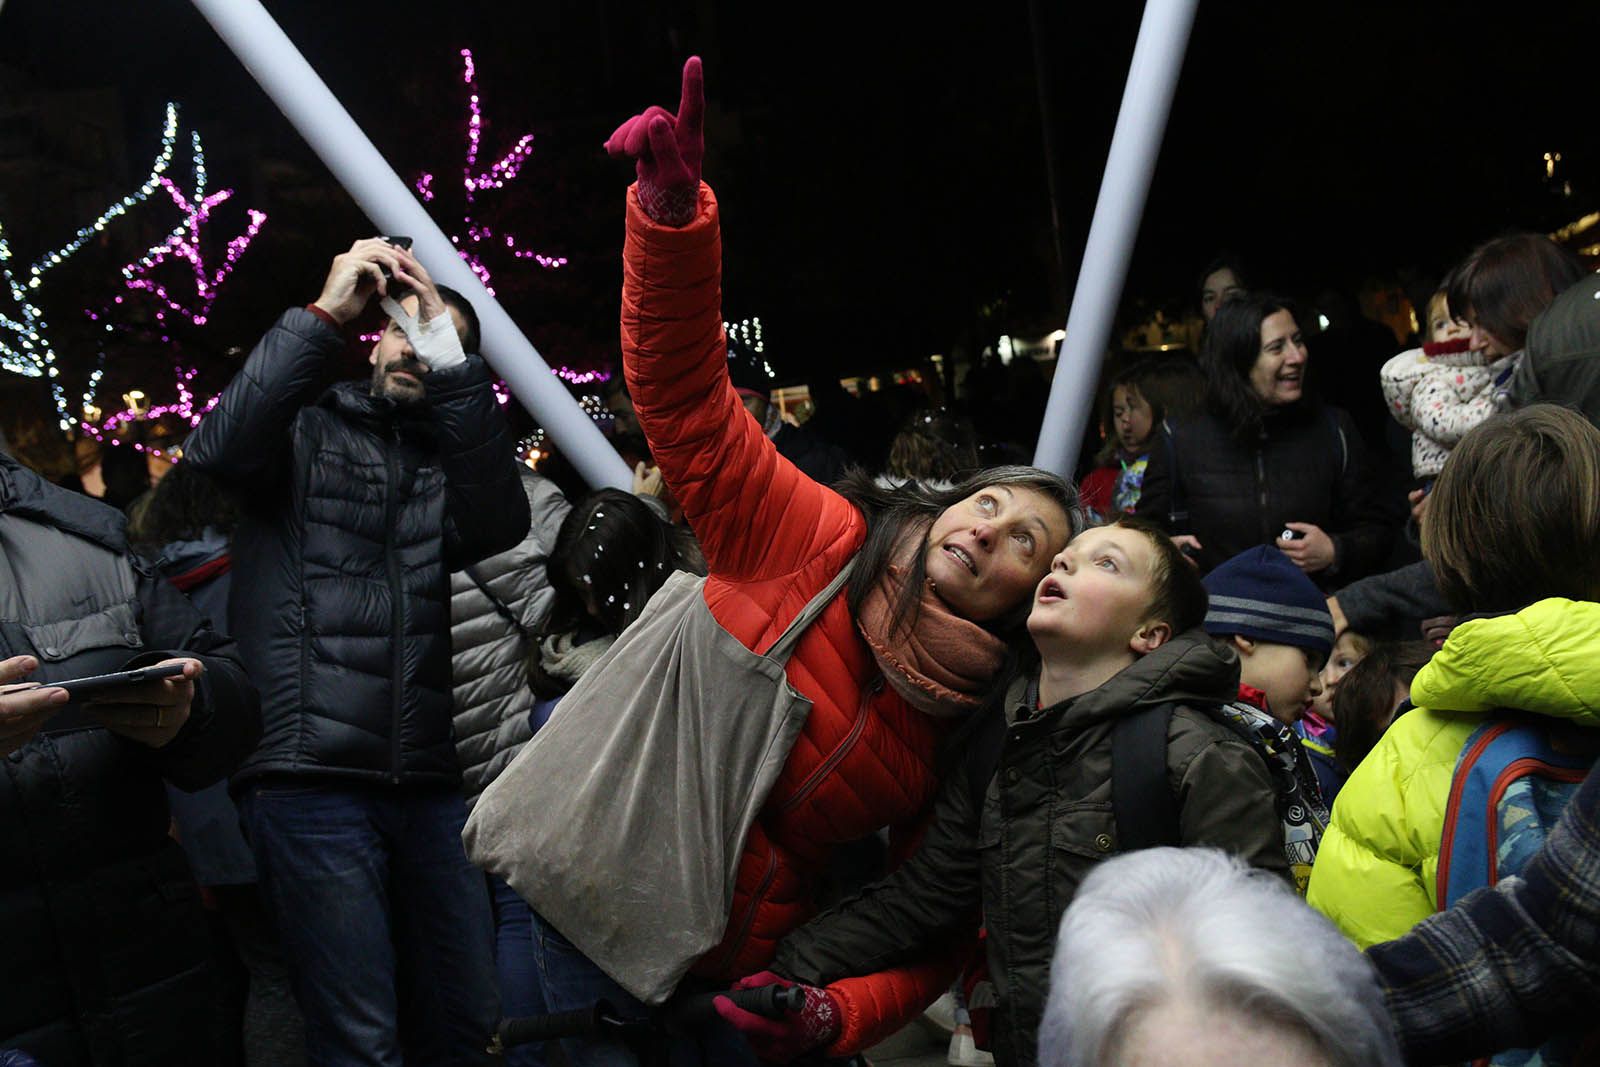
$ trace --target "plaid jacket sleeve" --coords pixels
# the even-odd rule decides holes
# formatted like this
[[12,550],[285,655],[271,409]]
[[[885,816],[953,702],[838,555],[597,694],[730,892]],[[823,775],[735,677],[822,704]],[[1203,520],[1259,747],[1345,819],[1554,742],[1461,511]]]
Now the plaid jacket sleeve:
[[1504,1049],[1535,1046],[1600,1001],[1600,775],[1591,773],[1522,877],[1512,877],[1468,895],[1458,905],[1419,924],[1406,937],[1370,948],[1369,957],[1378,971],[1407,1062],[1436,1063],[1469,1059]]

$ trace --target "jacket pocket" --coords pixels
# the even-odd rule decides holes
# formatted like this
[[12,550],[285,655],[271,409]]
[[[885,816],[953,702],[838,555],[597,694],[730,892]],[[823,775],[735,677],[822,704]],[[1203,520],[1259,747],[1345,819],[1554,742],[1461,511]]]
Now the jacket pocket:
[[1050,842],[1053,853],[1064,853],[1090,860],[1102,860],[1115,853],[1118,847],[1114,812],[1110,803],[1090,802],[1071,805],[1060,810],[1052,818],[1050,828]]
[[23,624],[22,629],[38,658],[45,663],[63,662],[90,650],[134,650],[143,645],[132,602],[122,602],[82,617],[45,623]]

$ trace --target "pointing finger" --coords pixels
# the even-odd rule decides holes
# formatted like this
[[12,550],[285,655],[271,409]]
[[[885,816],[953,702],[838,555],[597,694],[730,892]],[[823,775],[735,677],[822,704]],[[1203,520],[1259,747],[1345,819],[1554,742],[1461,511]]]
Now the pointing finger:
[[677,120],[683,127],[686,134],[698,137],[702,129],[704,110],[703,69],[700,57],[692,56],[686,62],[683,69],[681,94]]

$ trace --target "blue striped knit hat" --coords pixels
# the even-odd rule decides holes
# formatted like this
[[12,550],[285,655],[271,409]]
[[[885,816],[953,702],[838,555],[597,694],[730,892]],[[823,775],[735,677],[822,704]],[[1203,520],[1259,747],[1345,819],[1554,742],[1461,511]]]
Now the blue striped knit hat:
[[1324,594],[1280,549],[1265,545],[1251,548],[1222,563],[1203,579],[1210,600],[1203,626],[1207,633],[1217,636],[1237,634],[1252,639],[1316,650],[1325,657],[1330,654],[1335,638],[1332,618],[1327,608]]

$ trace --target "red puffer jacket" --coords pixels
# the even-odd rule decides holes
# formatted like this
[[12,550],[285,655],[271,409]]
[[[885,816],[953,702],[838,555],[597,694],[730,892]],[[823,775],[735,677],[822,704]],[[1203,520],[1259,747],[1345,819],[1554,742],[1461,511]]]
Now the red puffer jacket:
[[[763,652],[860,547],[867,532],[863,515],[840,495],[808,478],[781,456],[743,407],[728,378],[720,301],[720,225],[715,197],[702,183],[697,218],[683,228],[660,227],[642,211],[633,188],[628,195],[621,333],[626,380],[652,453],[699,539],[710,571],[704,593],[713,617],[747,647]],[[806,725],[748,838],[738,871],[734,902],[723,943],[695,966],[700,975],[724,981],[765,969],[780,939],[814,914],[813,891],[833,845],[868,835],[882,826],[909,823],[926,809],[936,786],[933,763],[944,725],[912,708],[887,685],[840,595],[800,639],[785,672],[791,686],[814,702]],[[841,982],[830,988],[843,1007],[844,1031],[832,1051],[846,1054],[892,1031],[943,990],[955,966],[943,961]]]

